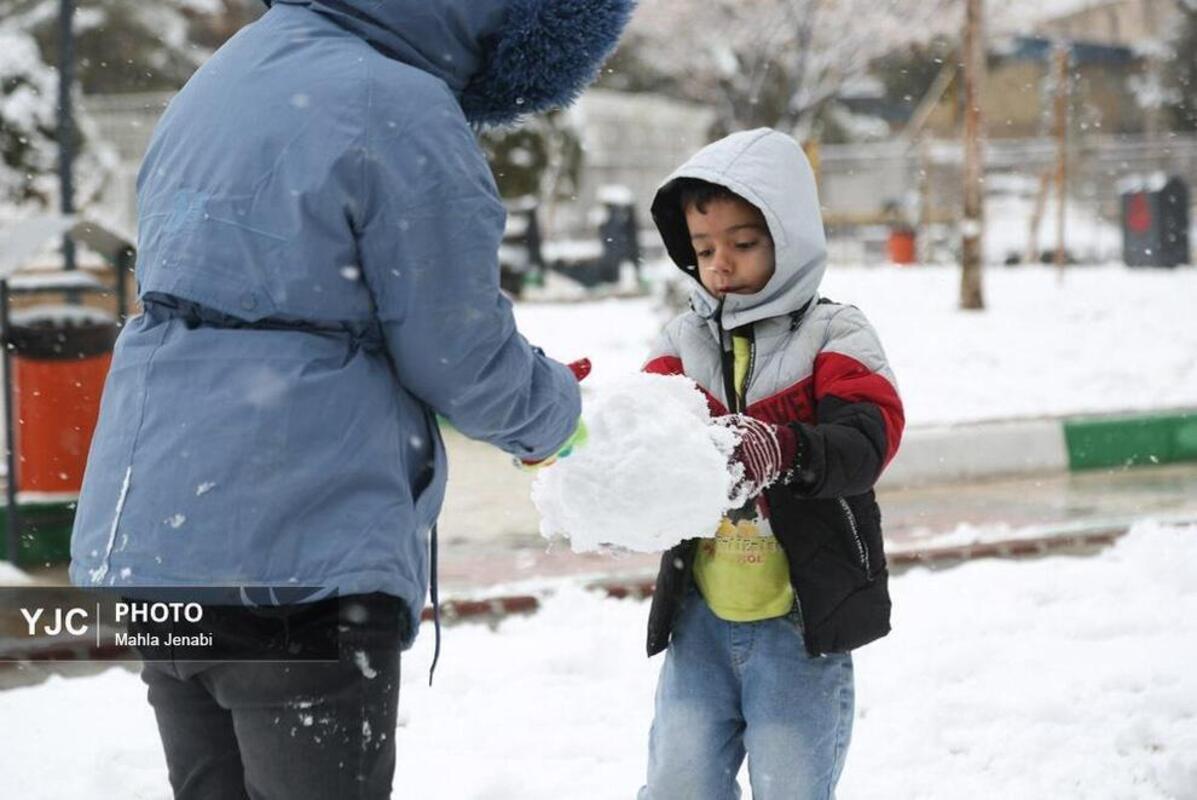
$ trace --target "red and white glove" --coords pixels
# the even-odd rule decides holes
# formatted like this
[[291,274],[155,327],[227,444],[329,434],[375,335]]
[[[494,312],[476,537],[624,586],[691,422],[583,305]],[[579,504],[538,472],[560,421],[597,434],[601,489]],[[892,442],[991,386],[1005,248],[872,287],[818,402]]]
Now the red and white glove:
[[590,374],[592,367],[591,361],[585,357],[572,362],[567,365],[579,383],[585,379]]
[[733,414],[717,418],[716,422],[732,430],[739,438],[731,460],[743,466],[743,476],[736,492],[754,498],[763,490],[783,479],[795,468],[799,447],[797,435],[792,428],[786,425],[777,425],[759,420],[743,414]]

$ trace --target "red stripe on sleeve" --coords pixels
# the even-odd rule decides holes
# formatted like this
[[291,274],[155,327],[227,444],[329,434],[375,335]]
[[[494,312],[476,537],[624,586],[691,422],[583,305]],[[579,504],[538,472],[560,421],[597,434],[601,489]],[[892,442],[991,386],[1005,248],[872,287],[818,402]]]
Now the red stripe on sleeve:
[[884,461],[887,466],[898,449],[904,428],[904,410],[900,399],[893,385],[883,376],[870,370],[857,360],[839,353],[825,352],[816,356],[814,369],[816,402],[826,396],[833,396],[846,402],[867,402],[876,405],[881,412],[885,427],[887,450]]
[[684,374],[682,360],[676,356],[661,356],[650,360],[643,366],[642,371],[647,373],[665,375],[677,375]]

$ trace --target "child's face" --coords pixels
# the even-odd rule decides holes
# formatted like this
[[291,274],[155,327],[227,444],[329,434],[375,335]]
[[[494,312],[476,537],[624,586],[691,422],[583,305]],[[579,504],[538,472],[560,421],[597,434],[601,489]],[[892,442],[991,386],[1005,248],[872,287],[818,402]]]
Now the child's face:
[[684,210],[693,249],[696,253],[699,277],[703,287],[714,296],[721,299],[727,294],[751,294],[762,290],[773,274],[775,268],[773,243],[762,214],[755,206],[743,200],[732,198],[715,198],[705,203],[705,211],[692,204]]

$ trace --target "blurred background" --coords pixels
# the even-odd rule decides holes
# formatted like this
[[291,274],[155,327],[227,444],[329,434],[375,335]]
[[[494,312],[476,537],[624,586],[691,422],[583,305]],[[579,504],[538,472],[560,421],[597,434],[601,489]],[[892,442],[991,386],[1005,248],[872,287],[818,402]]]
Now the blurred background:
[[[990,3],[980,19],[979,74],[965,70],[966,2],[934,0],[869,3],[859,0],[645,0],[617,52],[576,107],[483,136],[501,191],[516,210],[534,207],[548,261],[578,253],[553,247],[592,237],[605,200],[629,199],[639,228],[656,182],[695,148],[729,131],[765,125],[794,133],[817,167],[828,230],[837,259],[869,264],[892,258],[942,262],[959,257],[956,229],[962,214],[966,93],[975,80],[989,202],[984,258],[989,263],[1018,263],[1056,257],[1060,206],[1064,206],[1064,258],[1075,261],[1119,259],[1127,180],[1160,174],[1189,183],[1197,169],[1197,88],[1191,55],[1197,31],[1197,10],[1182,0],[1057,0]],[[217,46],[264,10],[259,0],[170,0],[151,4],[120,0],[0,0],[0,209],[9,214],[62,207],[59,141],[72,150],[71,202],[130,238],[136,234],[135,175],[155,121],[172,95]],[[61,125],[58,110],[70,99],[73,124]],[[71,77],[70,97],[61,96],[60,74]],[[65,7],[72,21],[68,39],[62,19]]]

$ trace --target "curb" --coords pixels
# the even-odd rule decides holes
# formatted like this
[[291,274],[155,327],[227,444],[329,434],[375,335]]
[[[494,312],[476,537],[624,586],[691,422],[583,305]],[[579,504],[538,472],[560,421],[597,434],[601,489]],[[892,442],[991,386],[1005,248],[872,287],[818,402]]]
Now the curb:
[[[1129,525],[1114,525],[1077,533],[924,548],[897,551],[887,556],[890,573],[901,573],[911,568],[923,566],[939,568],[979,559],[994,558],[1029,558],[1069,552],[1084,554],[1109,546],[1129,530]],[[502,597],[479,601],[448,601],[441,606],[441,621],[475,621],[479,616],[491,621],[516,613],[530,614],[539,610],[541,599],[552,593],[541,596],[519,595]],[[655,588],[655,576],[646,575],[618,581],[595,581],[584,586],[589,591],[601,591],[609,598],[642,600],[651,597]],[[432,608],[425,608],[421,616],[422,621],[432,621]]]
[[879,488],[896,488],[1065,471],[1075,472],[1105,468],[1124,468],[1197,461],[1197,410],[1182,409],[1173,411],[1074,416],[1048,419],[1007,420],[908,430],[897,455],[878,483]]

